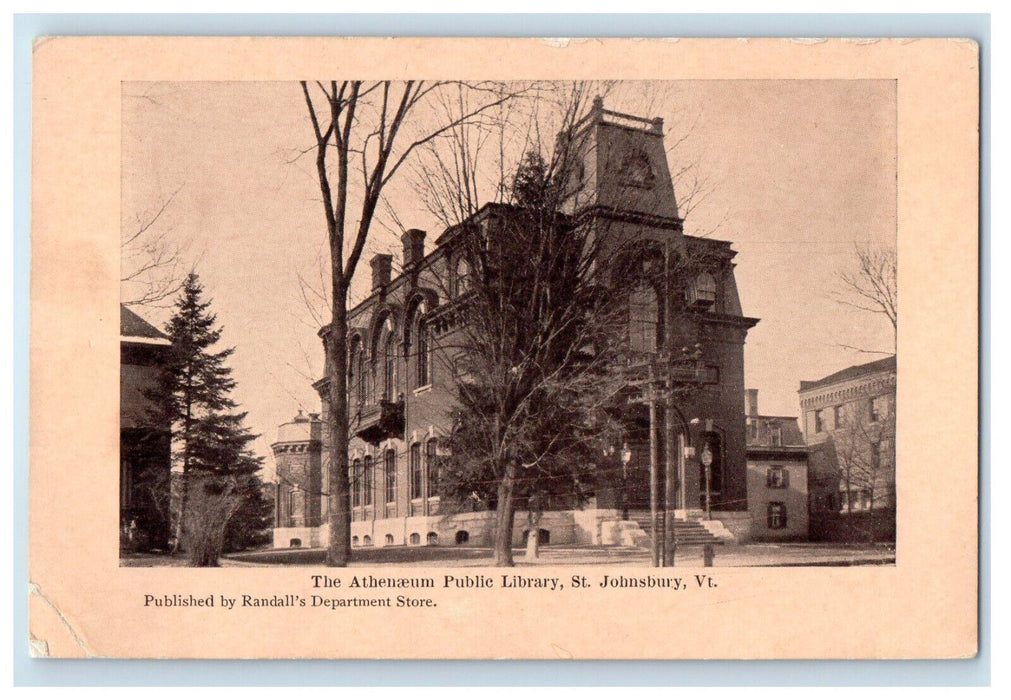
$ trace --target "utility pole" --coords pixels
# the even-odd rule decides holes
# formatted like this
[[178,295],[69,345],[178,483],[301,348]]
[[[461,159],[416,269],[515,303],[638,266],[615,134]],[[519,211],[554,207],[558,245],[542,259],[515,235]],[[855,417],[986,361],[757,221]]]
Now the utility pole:
[[661,566],[661,535],[663,528],[660,520],[659,499],[660,495],[659,472],[659,451],[657,441],[657,393],[653,381],[653,371],[651,366],[649,373],[649,383],[647,387],[649,403],[650,455],[650,498],[652,533],[652,566],[656,568]]
[[673,342],[673,309],[671,271],[671,243],[669,238],[665,240],[664,269],[664,327],[663,354],[666,359],[665,444],[665,478],[664,563],[664,567],[673,567],[675,563],[675,556],[677,544],[674,520],[678,475],[676,470],[678,442],[675,438],[676,429],[674,411]]

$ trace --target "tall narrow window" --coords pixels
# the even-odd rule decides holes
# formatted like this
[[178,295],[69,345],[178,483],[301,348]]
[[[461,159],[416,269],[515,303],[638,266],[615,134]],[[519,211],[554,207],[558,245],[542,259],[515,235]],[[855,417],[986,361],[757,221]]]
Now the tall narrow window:
[[384,348],[384,361],[383,398],[388,401],[395,401],[396,393],[396,359],[395,338],[392,332],[387,339]]
[[631,352],[644,353],[651,353],[657,350],[659,310],[658,297],[655,289],[650,285],[642,283],[629,294],[629,348]]
[[357,358],[358,364],[358,397],[361,404],[367,403],[368,399],[368,383],[367,364],[364,351],[359,349]]
[[386,502],[391,503],[396,502],[396,455],[394,450],[390,449],[385,452],[385,480]]
[[421,449],[420,443],[413,443],[410,449],[410,499],[417,499],[422,497],[423,482],[422,478]]
[[430,364],[429,341],[429,331],[423,322],[419,321],[417,328],[416,345],[417,343],[417,369],[416,378],[418,387],[422,387],[430,384]]
[[362,499],[362,483],[361,460],[355,459],[352,464],[350,489],[352,494],[352,506],[356,507],[360,506]]
[[428,485],[428,495],[430,498],[438,495],[439,473],[439,462],[437,452],[437,440],[431,439],[426,444],[426,462]]
[[372,504],[373,468],[373,460],[371,456],[366,456],[363,461],[362,490],[362,501],[364,506],[369,506]]
[[353,347],[349,356],[347,384],[348,400],[349,404],[353,404],[356,394],[356,383],[359,379],[358,370],[360,349],[356,343]]

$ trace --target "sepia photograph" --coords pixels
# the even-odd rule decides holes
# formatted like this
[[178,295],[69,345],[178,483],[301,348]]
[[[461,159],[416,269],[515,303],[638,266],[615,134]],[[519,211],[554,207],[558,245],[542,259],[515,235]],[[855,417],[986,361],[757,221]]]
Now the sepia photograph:
[[896,82],[892,80],[612,81],[339,81],[123,83],[121,527],[123,566],[312,565],[516,566],[602,563],[632,566],[822,566],[895,564],[895,433],[897,293],[896,220]]
[[337,38],[332,37],[49,37],[34,44],[32,84],[31,345],[28,604],[30,645],[35,656],[188,659],[966,659],[978,653],[978,439],[979,48],[967,40]]

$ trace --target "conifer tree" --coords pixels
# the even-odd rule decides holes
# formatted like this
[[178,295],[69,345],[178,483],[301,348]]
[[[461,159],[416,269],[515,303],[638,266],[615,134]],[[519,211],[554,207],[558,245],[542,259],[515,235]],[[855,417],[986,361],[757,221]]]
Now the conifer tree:
[[216,566],[229,522],[244,508],[251,509],[251,526],[265,521],[262,488],[258,474],[263,462],[250,451],[249,445],[256,437],[242,425],[247,414],[234,412],[236,405],[229,395],[236,385],[226,361],[235,349],[214,350],[223,332],[216,325],[216,315],[210,311],[211,301],[203,301],[203,288],[196,274],[191,273],[185,281],[173,315],[165,329],[173,345],[159,383],[149,394],[162,418],[173,425],[173,460],[178,469],[178,504],[175,528],[175,550],[183,547],[189,551],[191,563],[198,566]]

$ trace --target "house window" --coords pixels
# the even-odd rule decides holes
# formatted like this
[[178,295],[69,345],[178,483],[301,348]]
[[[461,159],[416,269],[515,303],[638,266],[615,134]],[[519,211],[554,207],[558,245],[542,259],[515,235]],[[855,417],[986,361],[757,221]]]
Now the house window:
[[844,421],[843,414],[843,406],[840,405],[833,407],[833,427],[837,429],[841,427]]
[[768,519],[768,529],[784,529],[787,525],[787,514],[785,504],[781,502],[769,502],[767,511]]
[[657,292],[650,284],[642,283],[629,294],[629,351],[636,353],[652,353],[657,351],[658,345],[659,306]]
[[410,449],[410,472],[411,476],[410,483],[410,499],[416,499],[421,498],[423,485],[422,476],[421,451],[421,447],[420,443],[413,443]]
[[362,501],[364,506],[369,506],[372,504],[373,468],[373,458],[370,456],[365,456],[363,463],[362,486]]
[[385,536],[385,540],[384,540],[386,545],[393,545],[394,543],[394,538],[392,534],[386,534]]
[[391,503],[395,502],[396,498],[396,455],[394,450],[390,449],[385,452],[385,480],[386,502]]
[[824,409],[819,409],[814,412],[815,432],[820,433],[825,432]]
[[888,416],[888,405],[887,396],[879,396],[873,398],[870,403],[870,413],[869,417],[871,422],[879,422]]
[[352,506],[356,507],[360,506],[361,502],[362,476],[361,469],[361,460],[355,459],[352,464],[350,476],[350,488],[352,495]]
[[431,439],[426,444],[426,461],[428,485],[428,496],[431,498],[438,495],[439,475],[439,471],[440,467],[437,452],[437,440]]
[[789,487],[789,471],[782,466],[775,465],[768,468],[767,473],[767,487],[777,489]]
[[294,517],[296,509],[296,498],[297,488],[293,488],[289,493],[289,516]]

